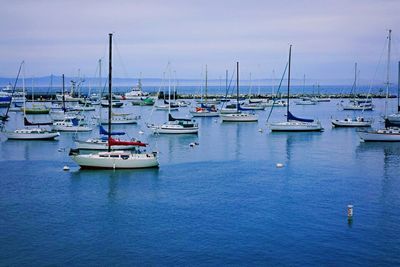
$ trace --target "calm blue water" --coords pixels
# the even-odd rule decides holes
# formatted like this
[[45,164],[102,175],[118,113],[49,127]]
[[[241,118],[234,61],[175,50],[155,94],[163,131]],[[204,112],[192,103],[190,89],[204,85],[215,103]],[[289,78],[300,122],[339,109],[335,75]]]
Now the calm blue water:
[[[67,151],[73,144],[73,134],[63,134],[58,141],[8,141],[2,136],[0,147],[0,266],[30,265],[153,265],[157,266],[174,265],[212,265],[353,266],[400,266],[400,144],[361,143],[354,129],[331,129],[329,122],[331,116],[344,118],[347,112],[339,111],[336,100],[329,103],[321,103],[315,106],[293,106],[292,112],[299,117],[318,117],[326,129],[321,133],[269,133],[264,124],[269,110],[259,112],[259,123],[223,123],[213,118],[199,118],[200,135],[172,136],[155,136],[145,129],[144,122],[164,122],[167,115],[162,111],[151,112],[151,108],[126,106],[125,111],[131,111],[142,116],[140,124],[132,126],[115,126],[127,131],[129,135],[152,143],[151,148],[160,152],[160,168],[143,170],[82,171],[67,157]],[[379,126],[384,101],[374,100],[377,110],[364,114],[375,118],[375,126]],[[22,115],[13,113],[7,128],[12,129],[22,125]],[[347,224],[347,204],[354,204],[354,219],[352,224]],[[281,121],[285,108],[276,108],[270,121]],[[174,115],[188,115],[188,108],[183,108]],[[90,134],[79,134],[80,138],[95,136],[97,132]],[[64,164],[72,167],[68,173],[62,170]],[[190,142],[199,142],[199,146],[189,147]],[[390,110],[394,109],[396,100],[392,99]],[[277,162],[285,164],[283,168],[276,168]],[[138,134],[139,130],[146,131],[142,136]]]

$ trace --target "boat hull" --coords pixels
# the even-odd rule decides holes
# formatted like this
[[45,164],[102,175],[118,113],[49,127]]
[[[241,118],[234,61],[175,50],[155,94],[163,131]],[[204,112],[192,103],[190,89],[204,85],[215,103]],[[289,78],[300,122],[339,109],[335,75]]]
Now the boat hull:
[[370,127],[372,123],[373,122],[367,121],[360,122],[358,121],[350,121],[352,122],[346,121],[336,120],[332,120],[331,122],[334,127]]
[[240,113],[238,114],[221,114],[220,116],[223,122],[257,122],[258,120],[258,116],[256,115],[250,114]]
[[158,167],[159,164],[157,158],[152,154],[137,154],[131,155],[128,159],[118,158],[102,158],[95,154],[84,154],[80,155],[71,155],[72,160],[76,162],[81,168],[109,169],[130,169],[149,168],[153,168]]
[[53,140],[60,135],[58,132],[52,132],[34,133],[20,133],[10,132],[6,134],[6,137],[11,140]]
[[400,142],[400,133],[394,134],[386,134],[374,132],[358,132],[359,135],[361,139],[365,142]]
[[320,123],[318,122],[314,123],[302,122],[282,122],[280,123],[272,123],[269,125],[271,131],[280,132],[299,132],[318,131],[323,131],[323,129]]

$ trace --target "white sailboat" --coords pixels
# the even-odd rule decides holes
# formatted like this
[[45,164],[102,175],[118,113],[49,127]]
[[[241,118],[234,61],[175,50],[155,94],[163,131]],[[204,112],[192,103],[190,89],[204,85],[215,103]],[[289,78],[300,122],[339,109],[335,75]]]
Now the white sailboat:
[[236,109],[235,113],[223,113],[221,112],[220,116],[222,120],[222,122],[257,122],[258,120],[258,115],[256,114],[246,113],[241,111],[239,100],[239,63],[238,61],[236,65],[237,69],[237,84]]
[[372,103],[372,100],[367,98],[355,98],[355,94],[357,87],[357,63],[355,63],[355,71],[354,82],[353,86],[352,91],[354,95],[354,98],[350,100],[348,104],[342,105],[342,109],[345,110],[357,110],[368,111],[372,111],[374,107]]
[[[134,151],[129,151],[129,152],[120,150],[116,151],[111,151],[111,118],[112,108],[111,102],[112,100],[110,96],[109,100],[108,113],[109,122],[108,127],[108,151],[90,154],[80,154],[78,150],[71,149],[69,155],[81,168],[97,168],[120,169],[148,168],[153,167],[158,167],[157,153],[147,153],[138,149]],[[109,94],[111,97],[112,87],[112,35],[110,32],[109,37]],[[144,145],[138,145],[139,147]]]
[[[49,130],[42,126],[47,126],[52,124],[52,122],[38,123],[30,123],[26,117],[25,109],[26,103],[25,98],[23,103],[24,107],[24,122],[25,128],[15,130],[11,132],[6,132],[7,139],[16,140],[53,140],[61,134],[57,131]],[[23,91],[25,95],[25,73],[23,73],[22,84],[23,82]],[[23,61],[21,67],[24,63]]]
[[291,54],[291,44],[290,46],[289,52],[288,75],[288,80],[287,101],[288,105],[287,106],[287,121],[285,122],[270,123],[269,126],[272,131],[288,131],[292,132],[309,131],[322,131],[323,129],[319,121],[317,121],[310,119],[304,119],[295,117],[289,110],[290,104],[289,106],[290,88]]
[[[368,131],[359,131],[358,133],[362,141],[371,142],[369,141],[386,142],[400,142],[400,127],[384,127],[386,128],[376,130]],[[387,122],[387,109],[389,92],[390,78],[390,64],[391,42],[391,30],[389,30],[388,37],[388,48],[387,71],[386,88],[385,111],[385,119]]]

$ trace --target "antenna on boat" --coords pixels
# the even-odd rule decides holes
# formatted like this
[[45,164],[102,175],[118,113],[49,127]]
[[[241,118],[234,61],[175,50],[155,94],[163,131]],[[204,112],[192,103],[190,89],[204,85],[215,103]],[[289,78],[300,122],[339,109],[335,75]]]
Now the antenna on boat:
[[109,33],[109,78],[108,76],[109,84],[109,96],[108,118],[108,152],[111,152],[110,140],[111,138],[111,122],[112,102],[112,58],[112,38],[113,34],[111,33]]
[[288,70],[288,79],[287,96],[287,121],[289,121],[289,109],[290,103],[289,105],[290,101],[289,98],[290,82],[291,66],[291,51],[292,45],[290,45],[289,52]]

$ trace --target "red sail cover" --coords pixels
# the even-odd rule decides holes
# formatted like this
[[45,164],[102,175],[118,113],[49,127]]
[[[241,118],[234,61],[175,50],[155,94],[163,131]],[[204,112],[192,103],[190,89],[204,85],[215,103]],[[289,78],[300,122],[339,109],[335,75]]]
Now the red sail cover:
[[114,139],[110,137],[108,140],[110,146],[119,145],[127,145],[142,146],[144,147],[148,145],[145,143],[143,143],[139,141],[122,141]]

